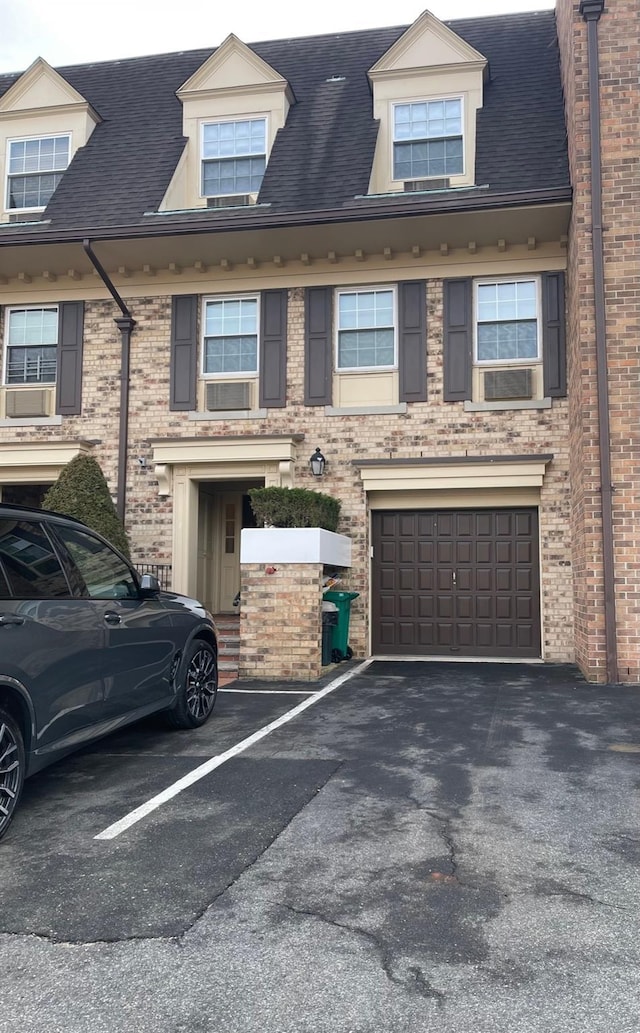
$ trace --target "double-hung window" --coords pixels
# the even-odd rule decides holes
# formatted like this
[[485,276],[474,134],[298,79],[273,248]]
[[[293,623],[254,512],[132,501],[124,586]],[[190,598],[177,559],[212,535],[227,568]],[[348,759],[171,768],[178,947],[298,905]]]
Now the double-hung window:
[[510,280],[490,281],[477,281],[475,285],[475,312],[476,316],[475,349],[475,359],[478,364],[497,365],[539,361],[541,357],[540,311],[539,282],[536,278],[515,278]]
[[255,375],[258,371],[259,299],[256,295],[210,299],[204,299],[204,326],[203,375]]
[[58,306],[45,307],[33,307],[11,308],[7,310],[6,321],[4,367],[4,381],[5,385],[44,383],[55,383],[56,375],[58,327]]
[[397,363],[396,332],[396,297],[394,288],[374,288],[368,287],[348,290],[338,290],[337,295],[337,354],[336,367],[338,371],[370,369],[393,369]]
[[456,176],[464,174],[463,131],[463,106],[461,97],[397,104],[393,108],[393,180],[409,181],[416,179]]
[[207,123],[202,126],[202,174],[201,190],[204,197],[216,197],[242,195],[259,192],[266,167],[266,118],[250,119]]
[[70,135],[58,135],[35,138],[8,140],[7,169],[7,191],[6,204],[8,210],[33,210],[46,208],[70,161]]

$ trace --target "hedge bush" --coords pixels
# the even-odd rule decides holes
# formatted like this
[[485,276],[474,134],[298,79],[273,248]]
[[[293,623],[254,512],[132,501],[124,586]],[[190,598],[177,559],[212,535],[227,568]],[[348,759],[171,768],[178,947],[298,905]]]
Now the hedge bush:
[[103,473],[97,461],[91,455],[79,455],[69,462],[63,469],[56,483],[51,486],[43,500],[42,507],[52,511],[77,518],[99,533],[126,556],[130,557],[129,546],[124,528],[118,516]]
[[272,487],[250,489],[249,493],[251,505],[258,524],[276,527],[318,527],[334,532],[338,525],[341,503],[332,496],[304,489]]

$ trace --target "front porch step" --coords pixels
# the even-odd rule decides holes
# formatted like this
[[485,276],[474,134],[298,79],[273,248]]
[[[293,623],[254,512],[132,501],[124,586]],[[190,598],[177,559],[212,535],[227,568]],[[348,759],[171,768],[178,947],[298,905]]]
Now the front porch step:
[[239,614],[220,614],[214,616],[218,637],[219,656],[218,661],[218,669],[225,683],[236,678],[238,673],[240,638],[239,632],[240,618]]

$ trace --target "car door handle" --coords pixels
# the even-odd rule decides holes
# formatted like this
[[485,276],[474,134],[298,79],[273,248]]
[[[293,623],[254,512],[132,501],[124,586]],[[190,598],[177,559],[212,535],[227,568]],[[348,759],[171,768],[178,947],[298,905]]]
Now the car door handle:
[[16,615],[12,615],[0,614],[0,626],[17,625],[22,625],[26,622],[24,618]]
[[113,611],[106,611],[104,615],[104,619],[106,623],[113,626],[121,624],[121,616],[117,612]]

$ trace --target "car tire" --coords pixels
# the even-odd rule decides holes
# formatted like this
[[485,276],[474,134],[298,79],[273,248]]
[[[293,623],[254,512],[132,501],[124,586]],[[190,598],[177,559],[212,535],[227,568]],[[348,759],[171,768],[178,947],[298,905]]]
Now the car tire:
[[218,685],[217,655],[213,647],[205,640],[196,640],[186,649],[176,676],[176,701],[167,713],[168,720],[173,727],[181,729],[191,729],[199,727],[207,721],[214,707],[217,695]]
[[4,709],[0,707],[0,839],[7,832],[22,792],[25,774],[25,754],[23,738],[19,726],[13,717]]

